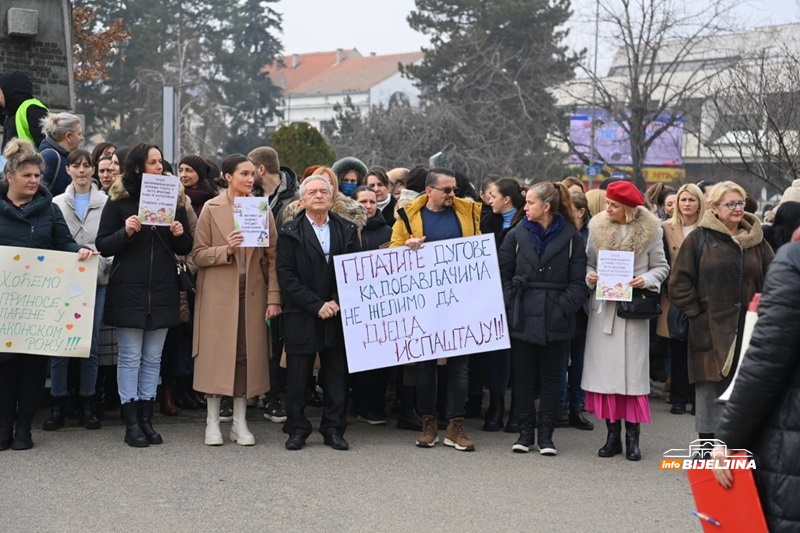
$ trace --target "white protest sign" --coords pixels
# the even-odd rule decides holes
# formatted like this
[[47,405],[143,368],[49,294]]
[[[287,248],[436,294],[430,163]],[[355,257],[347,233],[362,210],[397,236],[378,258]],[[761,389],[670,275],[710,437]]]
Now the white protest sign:
[[633,288],[627,284],[633,279],[634,261],[634,253],[623,251],[599,250],[598,257],[597,273],[599,277],[596,287],[596,300],[622,301],[632,301]]
[[334,260],[349,369],[353,372],[508,348],[510,344],[494,236],[494,234],[425,243],[417,253],[406,247],[393,248],[336,256]]
[[96,256],[79,263],[77,253],[35,249],[0,246],[0,334],[0,353],[20,353],[52,356],[89,357],[92,335],[98,262]]
[[268,199],[257,197],[236,197],[234,200],[234,229],[242,231],[244,242],[239,246],[246,247],[269,247],[269,217],[270,207]]
[[143,174],[140,194],[138,215],[142,223],[147,225],[168,226],[174,222],[180,184],[180,180],[177,176]]

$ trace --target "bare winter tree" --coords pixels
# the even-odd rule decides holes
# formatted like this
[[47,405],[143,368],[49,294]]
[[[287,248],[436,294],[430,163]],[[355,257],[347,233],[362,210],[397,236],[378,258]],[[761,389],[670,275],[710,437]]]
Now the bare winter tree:
[[[629,140],[634,182],[644,191],[645,183],[642,171],[647,153],[652,144],[680,121],[687,109],[693,106],[704,88],[721,72],[733,65],[737,58],[726,56],[721,40],[714,37],[731,31],[734,26],[729,20],[733,8],[738,4],[738,0],[712,0],[701,2],[689,0],[599,0],[599,22],[612,33],[609,39],[603,39],[605,44],[618,45],[618,51],[608,76],[603,78],[588,68],[582,68],[589,78],[565,84],[556,91],[560,103],[574,107],[604,109],[623,129]],[[586,148],[570,145],[570,149],[579,155],[586,165],[591,161]],[[560,140],[569,142],[567,131],[563,130],[554,134]],[[594,161],[604,162],[595,151]]]
[[800,80],[800,48],[797,43],[781,41],[758,50],[750,50],[749,55],[721,77],[710,92],[706,104],[709,110],[703,126],[711,132],[705,145],[721,164],[739,170],[743,170],[780,189],[784,188],[800,177]]

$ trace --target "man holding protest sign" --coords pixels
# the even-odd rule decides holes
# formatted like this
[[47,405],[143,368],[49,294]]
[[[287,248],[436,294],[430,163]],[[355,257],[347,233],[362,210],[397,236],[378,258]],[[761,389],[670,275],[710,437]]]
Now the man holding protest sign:
[[[457,198],[459,190],[454,172],[449,169],[438,167],[428,171],[425,183],[426,192],[398,212],[398,219],[393,228],[391,247],[407,245],[413,250],[419,250],[425,243],[480,234],[481,204]],[[474,443],[466,437],[463,427],[468,381],[468,357],[461,356],[448,358],[447,403],[446,416],[449,421],[444,444],[461,451],[474,451]],[[439,440],[436,407],[437,381],[437,360],[416,363],[416,373],[418,408],[423,417],[423,429],[415,441],[418,447],[433,447]]]
[[284,323],[285,347],[287,354],[287,420],[283,430],[290,435],[285,445],[288,450],[300,450],[313,429],[304,413],[308,380],[318,352],[322,366],[320,375],[324,396],[324,407],[320,428],[325,444],[337,450],[347,450],[349,446],[343,435],[346,428],[347,368],[341,318],[339,314],[337,287],[332,258],[337,255],[359,251],[359,246],[356,226],[331,211],[334,189],[323,176],[310,176],[300,186],[300,196],[303,209],[281,227],[277,247],[277,272],[282,294]]

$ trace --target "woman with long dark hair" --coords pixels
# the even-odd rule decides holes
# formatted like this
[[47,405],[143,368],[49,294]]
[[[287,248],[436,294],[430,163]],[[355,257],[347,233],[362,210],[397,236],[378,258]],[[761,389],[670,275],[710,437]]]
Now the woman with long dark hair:
[[219,195],[213,183],[210,179],[211,166],[205,158],[197,155],[187,155],[182,158],[179,164],[179,175],[186,194],[191,200],[192,206],[198,218],[203,207],[207,201]]

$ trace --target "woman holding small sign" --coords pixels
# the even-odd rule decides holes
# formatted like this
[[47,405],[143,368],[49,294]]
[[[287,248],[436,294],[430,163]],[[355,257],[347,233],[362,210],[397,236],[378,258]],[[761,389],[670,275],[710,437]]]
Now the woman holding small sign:
[[499,249],[499,267],[509,318],[513,375],[513,392],[520,421],[520,436],[511,450],[525,454],[533,444],[535,411],[535,386],[538,378],[541,384],[540,403],[540,420],[537,444],[541,455],[554,456],[557,451],[552,439],[560,397],[561,365],[562,356],[575,332],[576,322],[575,316],[586,300],[587,292],[584,283],[586,272],[586,258],[582,236],[577,230],[571,198],[565,185],[543,182],[530,187],[525,198],[525,218],[510,231],[504,239]]
[[263,395],[269,388],[269,364],[271,344],[268,340],[266,323],[281,314],[281,298],[275,267],[277,232],[271,210],[267,209],[269,238],[269,246],[244,246],[245,234],[236,225],[234,211],[237,198],[249,197],[255,180],[255,165],[245,156],[236,153],[223,160],[222,173],[229,186],[224,193],[207,201],[199,216],[192,258],[199,270],[195,308],[193,354],[195,358],[194,389],[207,394],[207,424],[204,443],[211,446],[223,445],[219,414],[222,396],[233,396],[233,423],[229,438],[240,445],[255,445],[255,439],[246,424],[247,399]]
[[125,441],[129,446],[140,447],[163,443],[163,438],[153,429],[151,420],[156,396],[162,352],[168,328],[180,324],[180,296],[175,263],[175,254],[186,256],[192,249],[192,237],[186,229],[189,223],[182,190],[178,194],[174,221],[168,225],[151,225],[148,229],[139,217],[140,196],[145,192],[142,183],[144,174],[161,175],[163,169],[161,151],[157,146],[141,143],[130,149],[125,162],[125,173],[112,186],[102,214],[96,242],[97,247],[104,257],[114,257],[107,288],[104,323],[116,327],[119,345],[118,384],[126,428]]
[[589,224],[586,283],[593,291],[587,331],[582,387],[586,392],[585,409],[606,420],[608,432],[606,444],[597,452],[600,457],[610,457],[622,453],[621,420],[625,419],[626,433],[626,459],[633,461],[640,460],[639,436],[641,422],[650,423],[649,393],[650,389],[649,362],[649,321],[618,317],[618,301],[610,301],[608,296],[599,297],[595,288],[601,279],[598,273],[598,257],[602,251],[633,253],[632,278],[615,288],[624,293],[628,288],[658,290],[670,271],[664,252],[660,221],[646,209],[643,194],[629,181],[616,181],[608,186],[606,193],[606,209],[593,217]]
[[[53,205],[50,191],[41,183],[45,161],[30,142],[13,138],[6,146],[3,155],[8,159],[3,172],[5,179],[0,182],[0,246],[7,246],[77,252],[80,260],[86,260],[94,254],[93,250],[75,243],[60,210]],[[23,450],[32,448],[31,422],[44,392],[48,357],[10,353],[12,342],[5,342],[0,357],[0,451],[8,449]]]

